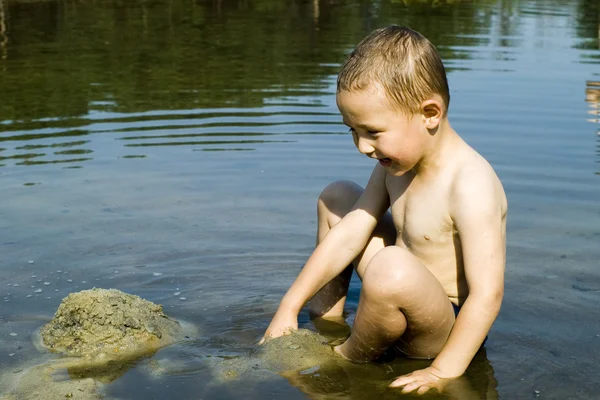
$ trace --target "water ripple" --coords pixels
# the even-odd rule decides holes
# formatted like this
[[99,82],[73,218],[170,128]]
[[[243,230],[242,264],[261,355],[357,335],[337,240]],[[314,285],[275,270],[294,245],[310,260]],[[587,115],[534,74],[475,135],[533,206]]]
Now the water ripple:
[[[343,132],[337,112],[330,109],[316,110],[312,107],[279,105],[252,109],[230,108],[218,109],[164,110],[135,113],[91,112],[85,116],[68,119],[49,118],[27,121],[3,122],[0,142],[17,144],[12,148],[4,147],[0,160],[5,167],[10,160],[19,166],[29,166],[47,164],[80,163],[92,160],[101,149],[113,147],[115,154],[120,152],[113,146],[120,142],[123,148],[191,147],[193,151],[244,151],[255,150],[257,145],[293,143],[298,141],[284,137],[296,135],[320,135],[339,134]],[[148,154],[126,154],[120,156],[127,159],[145,158]],[[75,136],[87,136],[85,140],[64,140]],[[107,138],[118,142],[106,142]]]

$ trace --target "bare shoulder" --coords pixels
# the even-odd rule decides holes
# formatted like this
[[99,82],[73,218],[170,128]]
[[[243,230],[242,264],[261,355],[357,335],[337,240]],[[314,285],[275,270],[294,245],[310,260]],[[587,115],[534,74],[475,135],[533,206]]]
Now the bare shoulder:
[[386,186],[386,170],[378,164],[374,168],[364,191],[355,204],[352,210],[349,214],[356,214],[355,211],[362,211],[377,219],[379,219],[385,212],[389,206],[389,198]]
[[454,172],[451,187],[451,208],[456,213],[470,212],[499,213],[504,218],[506,214],[508,206],[507,199],[501,182],[496,173],[488,161],[471,147],[467,146],[463,151],[464,155],[458,163]]
[[457,163],[454,170],[450,193],[450,216],[457,230],[460,240],[463,259],[463,266],[470,296],[491,299],[494,303],[502,298],[505,266],[506,260],[506,228],[507,200],[501,182],[490,164],[472,148],[466,145],[457,158]]

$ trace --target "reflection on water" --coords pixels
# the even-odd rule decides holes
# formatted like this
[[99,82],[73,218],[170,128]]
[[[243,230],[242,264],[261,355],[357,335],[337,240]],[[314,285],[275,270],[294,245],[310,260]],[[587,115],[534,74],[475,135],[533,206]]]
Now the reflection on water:
[[[598,2],[583,1],[564,4],[554,2],[486,1],[481,6],[471,3],[403,1],[346,3],[327,1],[296,1],[289,8],[284,1],[258,1],[245,5],[231,1],[174,1],[167,4],[139,2],[134,5],[108,1],[83,5],[70,2],[26,2],[1,0],[0,5],[0,34],[3,56],[0,90],[5,100],[0,103],[1,141],[7,143],[2,159],[3,165],[81,164],[94,158],[95,138],[108,135],[118,139],[137,141],[123,146],[130,147],[174,146],[250,150],[259,144],[295,142],[280,136],[299,133],[340,133],[336,112],[322,112],[324,96],[331,95],[335,70],[354,43],[373,27],[389,23],[399,23],[416,26],[438,46],[449,71],[475,70],[509,72],[518,67],[522,53],[524,20],[539,15],[572,18],[584,40],[576,46],[587,49],[599,43],[588,39],[588,27],[598,26]],[[88,147],[78,149],[85,157],[59,152],[29,152],[20,145],[10,146],[13,142],[28,141],[44,148],[61,145],[61,141],[76,136],[90,136]],[[598,62],[598,52],[581,52],[582,62]],[[178,140],[218,135],[222,140]],[[263,140],[241,140],[239,136],[271,136]],[[551,27],[537,26],[541,39]],[[137,157],[150,155],[146,152],[123,155]],[[298,112],[293,108],[299,104],[307,110]],[[213,113],[197,112],[209,108]],[[115,155],[123,152],[113,148]]]
[[[524,398],[539,392],[545,398],[596,398],[599,324],[591,319],[598,301],[600,133],[598,126],[600,63],[600,3],[596,0],[498,0],[472,1],[350,0],[197,0],[116,1],[0,0],[0,174],[4,199],[0,211],[0,276],[5,306],[0,313],[0,369],[9,370],[37,357],[27,337],[69,292],[92,287],[117,287],[162,304],[177,317],[197,323],[203,335],[192,343],[161,350],[149,360],[142,360],[109,386],[109,394],[128,399],[171,398],[175,387],[181,398],[364,398],[367,392],[389,399],[401,396],[384,388],[393,377],[416,366],[402,359],[364,369],[331,365],[241,385],[215,385],[208,358],[240,357],[254,350],[280,299],[314,245],[314,202],[324,185],[335,179],[353,179],[364,185],[372,165],[353,148],[335,105],[335,75],[346,54],[372,29],[392,23],[413,26],[438,46],[450,75],[452,125],[493,164],[505,185],[511,206],[508,231],[508,265],[505,304],[486,347],[463,377],[447,386],[446,393],[429,398]],[[359,286],[352,283],[347,307],[350,314],[356,307]],[[315,329],[303,312],[301,326]]]
[[[590,110],[587,112],[593,117],[587,120],[591,121],[589,122],[600,124],[600,81],[588,81],[586,88],[586,100],[589,104]],[[597,136],[596,153],[598,157],[596,163],[600,164],[600,128],[597,128]],[[596,173],[596,174],[600,175],[600,165]],[[600,36],[600,27],[599,29],[599,38]]]
[[88,378],[92,378],[97,381],[104,383],[110,383],[120,378],[132,368],[142,361],[151,358],[157,351],[151,351],[144,355],[133,358],[122,360],[112,360],[109,362],[93,362],[93,360],[88,360],[82,361],[77,359],[62,361],[58,360],[53,367],[54,371],[51,378],[58,380],[69,380],[67,379],[78,380]]
[[8,41],[8,38],[6,34],[6,17],[4,9],[4,0],[0,0],[0,58],[3,59],[7,58],[6,49]]
[[310,399],[325,399],[334,394],[339,398],[363,399],[372,398],[384,399],[409,398],[433,399],[440,398],[458,400],[477,400],[486,399],[493,400],[498,398],[497,385],[492,366],[487,358],[485,349],[481,349],[475,357],[467,373],[456,380],[449,381],[438,390],[432,390],[424,396],[414,394],[401,396],[397,390],[391,390],[387,387],[396,377],[427,366],[427,362],[412,360],[397,360],[393,363],[377,364],[368,366],[356,364],[332,362],[299,371],[290,371],[280,374],[294,386],[298,388]]

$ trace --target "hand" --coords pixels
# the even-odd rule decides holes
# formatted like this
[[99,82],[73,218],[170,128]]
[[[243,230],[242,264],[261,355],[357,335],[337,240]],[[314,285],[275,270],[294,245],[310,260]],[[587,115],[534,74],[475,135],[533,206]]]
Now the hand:
[[261,345],[268,339],[272,338],[276,338],[285,335],[289,335],[293,331],[298,329],[297,316],[292,314],[277,311],[273,319],[267,329],[262,339],[260,340],[259,345]]
[[390,385],[391,388],[403,387],[402,392],[405,393],[411,392],[416,390],[418,394],[424,394],[429,390],[434,388],[441,392],[443,387],[448,382],[449,378],[444,377],[443,373],[434,367],[431,366],[424,369],[414,371],[411,373],[396,378]]

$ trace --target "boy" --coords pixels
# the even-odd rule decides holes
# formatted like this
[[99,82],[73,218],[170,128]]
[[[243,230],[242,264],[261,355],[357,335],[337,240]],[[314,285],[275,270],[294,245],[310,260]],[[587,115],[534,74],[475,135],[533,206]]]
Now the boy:
[[263,339],[281,336],[297,328],[297,314],[308,300],[311,316],[329,319],[341,318],[353,267],[362,281],[360,299],[350,336],[345,343],[335,347],[335,351],[350,361],[363,362],[374,360],[386,350],[397,351],[411,358],[435,358],[429,367],[397,378],[390,386],[422,393],[433,387],[441,388],[445,380],[462,375],[483,342],[500,309],[504,291],[505,237],[507,202],[501,183],[488,162],[460,138],[448,122],[449,91],[444,66],[434,46],[420,34],[407,28],[391,26],[373,32],[362,41],[344,64],[338,78],[337,105],[359,151],[378,161],[364,190],[352,182],[334,182],[323,191],[318,202],[318,245],[282,301]]

